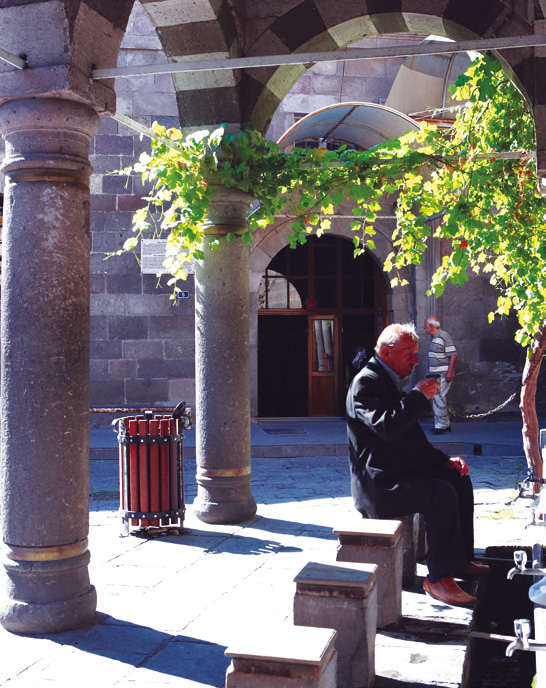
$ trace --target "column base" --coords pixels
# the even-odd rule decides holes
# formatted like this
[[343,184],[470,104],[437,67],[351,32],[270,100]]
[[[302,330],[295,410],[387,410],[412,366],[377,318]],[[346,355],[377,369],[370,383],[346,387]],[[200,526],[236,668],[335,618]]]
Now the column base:
[[250,489],[250,474],[232,477],[210,477],[198,474],[196,479],[198,486],[197,496],[193,503],[193,513],[204,522],[214,524],[234,524],[244,522],[253,518],[257,510],[257,506]]
[[61,632],[88,625],[94,622],[97,603],[96,589],[90,584],[87,566],[90,558],[87,552],[77,557],[54,561],[14,561],[5,557],[3,563],[9,582],[7,588],[7,596],[0,600],[0,624],[7,630],[11,632],[30,635]]
[[211,524],[235,524],[245,522],[251,520],[255,515],[257,510],[257,506],[255,501],[252,497],[243,501],[231,502],[203,502],[198,498],[194,501],[192,509],[194,514],[203,522]]

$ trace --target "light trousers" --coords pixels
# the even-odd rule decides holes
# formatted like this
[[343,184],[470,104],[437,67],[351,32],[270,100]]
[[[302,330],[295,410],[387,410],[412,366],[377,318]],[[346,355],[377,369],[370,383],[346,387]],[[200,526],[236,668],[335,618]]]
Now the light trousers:
[[448,410],[446,397],[453,381],[446,381],[445,376],[441,374],[440,382],[440,386],[436,394],[432,400],[432,404],[434,416],[434,426],[438,429],[445,429],[450,427],[449,411]]

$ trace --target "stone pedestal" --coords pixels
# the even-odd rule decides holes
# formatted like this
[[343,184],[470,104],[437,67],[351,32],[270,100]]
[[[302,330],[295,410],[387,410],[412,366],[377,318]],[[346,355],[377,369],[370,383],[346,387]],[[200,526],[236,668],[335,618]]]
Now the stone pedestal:
[[337,562],[372,563],[378,566],[377,576],[378,594],[378,615],[377,624],[378,628],[397,625],[401,621],[402,612],[401,601],[403,565],[402,528],[400,521],[392,520],[360,519],[337,527],[332,530],[338,537]]
[[225,654],[233,660],[226,674],[226,688],[338,688],[336,677],[337,652],[334,646],[336,631],[331,629],[294,627],[284,625],[255,636],[245,641],[240,641],[228,647]]
[[377,599],[376,576],[377,566],[371,564],[330,566],[313,562],[309,562],[295,578],[296,590],[294,601],[294,624],[300,626],[314,626],[326,628],[334,628],[337,632],[335,646],[338,654],[337,677],[337,685],[349,688],[368,688],[373,686],[375,678],[375,644],[377,617]]
[[256,513],[256,503],[251,493],[250,438],[250,364],[249,341],[249,248],[240,235],[247,229],[246,215],[251,199],[248,194],[232,189],[216,186],[210,203],[203,247],[204,259],[196,264],[196,296],[195,323],[196,345],[196,449],[198,493],[193,505],[194,513],[202,520],[209,523],[235,523],[249,520]]
[[6,141],[6,157],[1,169],[7,175],[4,204],[1,318],[1,426],[0,501],[5,570],[8,578],[0,603],[0,623],[9,630],[22,633],[41,633],[61,631],[88,623],[95,617],[96,593],[89,581],[87,541],[89,512],[88,386],[89,374],[89,177],[91,170],[88,160],[89,142],[98,129],[99,119],[94,110],[83,103],[59,98],[31,98],[7,102],[0,107],[0,130]]
[[410,514],[399,519],[402,527],[403,557],[403,574],[402,583],[404,587],[411,588],[415,584],[416,578],[416,563],[418,555],[418,550],[420,546],[420,519],[419,514]]

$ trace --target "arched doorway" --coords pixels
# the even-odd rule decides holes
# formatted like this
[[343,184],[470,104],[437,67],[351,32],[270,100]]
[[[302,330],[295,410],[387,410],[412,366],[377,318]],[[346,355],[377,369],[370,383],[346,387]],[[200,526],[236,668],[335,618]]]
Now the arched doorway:
[[353,374],[351,363],[356,348],[363,345],[370,356],[378,333],[387,323],[387,285],[379,267],[368,252],[354,259],[354,245],[350,240],[334,235],[319,237],[311,236],[305,244],[293,249],[285,247],[270,262],[262,278],[259,295],[258,328],[258,416],[265,417],[338,416],[343,414],[347,386]]

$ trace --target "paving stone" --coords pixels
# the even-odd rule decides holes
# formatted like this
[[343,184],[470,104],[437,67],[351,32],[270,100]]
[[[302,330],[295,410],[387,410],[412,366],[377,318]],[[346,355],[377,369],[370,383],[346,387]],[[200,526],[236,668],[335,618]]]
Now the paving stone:
[[[466,639],[456,642],[433,643],[428,639],[419,641],[378,633],[376,637],[376,673],[383,677],[399,681],[427,686],[441,686],[457,688],[460,684],[466,646]],[[395,656],[397,661],[392,661]],[[426,676],[426,682],[422,679]]]

